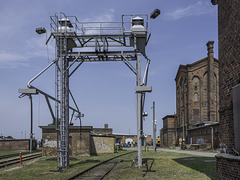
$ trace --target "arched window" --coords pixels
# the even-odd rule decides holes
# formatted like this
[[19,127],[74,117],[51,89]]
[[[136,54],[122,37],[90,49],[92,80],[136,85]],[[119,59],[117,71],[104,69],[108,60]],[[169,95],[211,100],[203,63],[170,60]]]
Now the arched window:
[[193,78],[195,90],[199,89],[198,88],[199,78],[197,77],[195,77]]
[[194,93],[194,102],[198,102],[198,94],[196,93]]
[[198,77],[194,77],[193,80],[196,84],[197,83],[199,82],[199,78]]

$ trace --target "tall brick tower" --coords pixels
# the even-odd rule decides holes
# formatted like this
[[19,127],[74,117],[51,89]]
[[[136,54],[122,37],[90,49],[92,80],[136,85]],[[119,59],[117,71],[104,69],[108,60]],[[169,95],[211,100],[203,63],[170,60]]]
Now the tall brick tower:
[[[220,125],[221,129],[220,133],[222,146],[221,149],[221,153],[216,156],[217,160],[217,175],[218,179],[240,179],[240,153],[238,149],[237,151],[235,145],[239,143],[239,139],[236,140],[235,137],[239,132],[240,127],[234,127],[239,123],[234,123],[234,119],[233,106],[233,90],[235,86],[240,85],[240,0],[211,0],[213,5],[218,5],[218,20],[219,54],[219,88],[220,108],[219,112],[220,116]],[[234,133],[234,129],[238,129]]]
[[217,104],[215,99],[216,95],[215,88],[216,85],[214,81],[214,56],[213,47],[214,41],[210,41],[205,45],[207,45],[208,53],[208,72],[207,91],[208,109],[208,121],[216,121],[216,104]]
[[233,100],[232,91],[233,87],[240,83],[240,0],[218,0],[218,24],[219,46],[219,74],[220,80],[219,84],[220,88],[219,94],[220,100],[220,112],[221,136],[222,143],[226,144],[228,153],[232,154],[235,147],[234,136],[233,106]]

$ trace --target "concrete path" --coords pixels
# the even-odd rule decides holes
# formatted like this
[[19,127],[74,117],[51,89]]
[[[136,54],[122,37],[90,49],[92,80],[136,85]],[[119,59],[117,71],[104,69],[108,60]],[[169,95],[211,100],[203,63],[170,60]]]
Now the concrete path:
[[181,150],[175,149],[170,149],[158,148],[157,151],[165,151],[170,152],[181,153],[193,155],[196,155],[208,157],[216,157],[214,156],[218,154],[219,153],[206,152],[202,151],[204,152],[196,151]]
[[[160,151],[172,152],[177,153],[189,154],[192,155],[196,155],[208,157],[216,157],[214,156],[218,154],[219,153],[215,153],[203,151],[202,152],[200,151],[191,151],[187,150],[175,149],[169,149],[161,148],[157,148],[158,153]],[[129,150],[137,150],[137,148],[135,147],[133,148],[124,148],[122,149]],[[148,147],[147,150],[149,151],[153,151],[152,148],[153,147]],[[142,151],[144,151],[145,150],[143,146]]]

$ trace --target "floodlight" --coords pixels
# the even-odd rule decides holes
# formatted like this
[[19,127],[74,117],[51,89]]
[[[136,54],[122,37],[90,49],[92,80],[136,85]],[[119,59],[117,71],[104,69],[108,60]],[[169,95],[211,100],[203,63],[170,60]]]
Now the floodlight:
[[218,4],[218,0],[211,0],[211,2],[213,5],[217,5]]
[[160,15],[160,10],[158,9],[156,9],[151,13],[150,18],[153,19],[154,19]]
[[40,28],[36,28],[36,30],[35,30],[38,34],[42,34],[46,33],[46,29],[43,27],[38,27]]

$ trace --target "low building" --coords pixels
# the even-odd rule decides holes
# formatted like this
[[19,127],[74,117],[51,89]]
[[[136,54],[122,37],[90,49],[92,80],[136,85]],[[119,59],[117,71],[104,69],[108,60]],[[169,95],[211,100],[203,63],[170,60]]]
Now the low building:
[[161,142],[160,146],[163,147],[168,147],[172,145],[175,145],[176,143],[176,115],[169,115],[165,116],[162,120],[163,120],[163,127],[160,132],[160,137],[161,139],[160,144]]
[[188,130],[188,140],[189,144],[208,144],[212,146],[209,146],[215,149],[219,148],[219,143],[220,145],[219,138],[219,122],[216,122],[207,121],[197,124],[189,129]]
[[[99,154],[104,153],[114,153],[114,143],[115,137],[112,135],[102,134],[100,135],[93,132],[93,127],[91,126],[69,126],[69,154],[70,156],[81,155],[87,156]],[[57,132],[55,128],[55,126],[39,126],[42,130],[42,152],[44,156],[56,156],[57,154]]]

